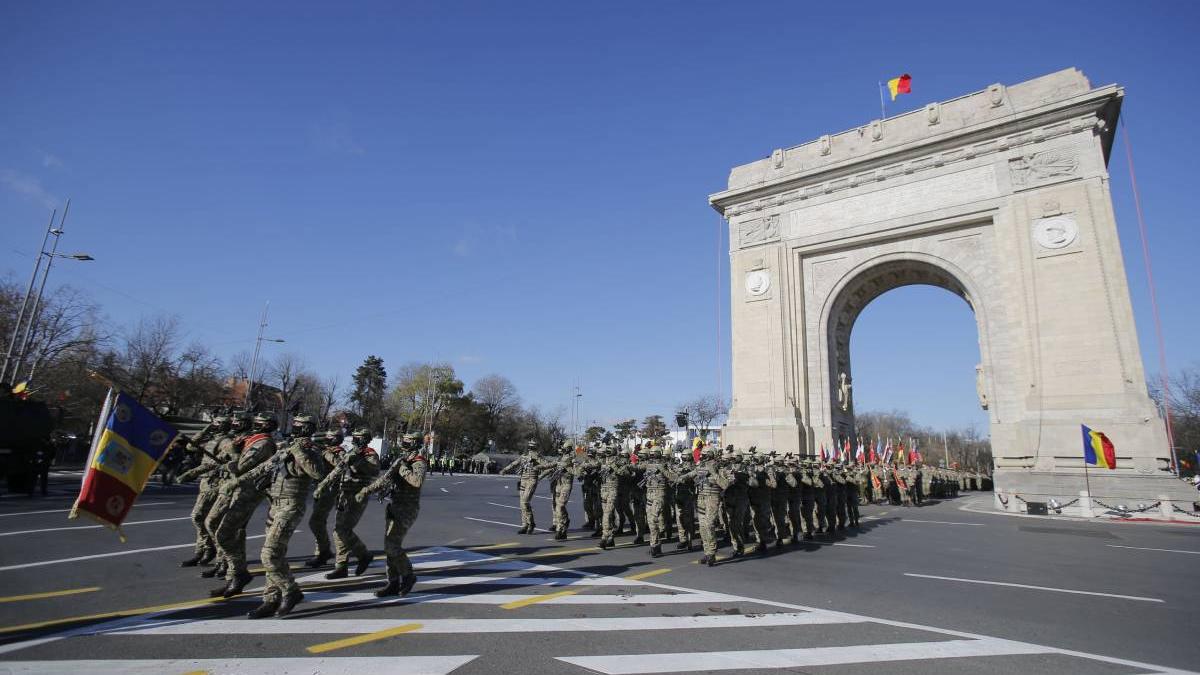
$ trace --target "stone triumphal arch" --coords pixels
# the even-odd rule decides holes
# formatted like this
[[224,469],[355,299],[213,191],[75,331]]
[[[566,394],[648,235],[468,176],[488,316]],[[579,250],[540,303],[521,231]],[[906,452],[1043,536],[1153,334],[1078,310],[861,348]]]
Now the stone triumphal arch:
[[850,331],[865,304],[890,289],[909,284],[933,284],[959,295],[973,310],[978,329],[980,361],[974,374],[980,403],[989,416],[997,491],[1030,499],[1068,501],[1084,489],[1080,424],[1104,431],[1117,445],[1118,470],[1090,473],[1092,495],[1119,499],[1189,498],[1168,471],[1169,453],[1164,427],[1147,390],[1110,196],[1107,164],[1123,94],[1119,86],[1092,87],[1080,71],[1069,69],[1016,85],[991,84],[988,89],[772,153],[768,158],[732,169],[728,189],[711,196],[711,204],[729,221],[730,245],[733,396],[725,442],[809,453],[854,432],[853,377],[849,355]]

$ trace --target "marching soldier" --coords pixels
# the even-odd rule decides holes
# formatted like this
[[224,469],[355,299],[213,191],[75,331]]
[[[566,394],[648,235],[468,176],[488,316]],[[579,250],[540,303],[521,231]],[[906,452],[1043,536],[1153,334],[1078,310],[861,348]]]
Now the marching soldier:
[[311,481],[325,476],[324,462],[310,438],[316,426],[309,415],[295,415],[292,425],[292,441],[270,462],[261,464],[245,476],[251,480],[267,475],[270,479],[269,496],[271,501],[269,524],[260,557],[266,570],[262,604],[247,614],[249,619],[258,619],[273,615],[280,617],[286,616],[303,599],[303,595],[291,572],[287,559],[287,548],[291,537],[303,517]]
[[750,460],[747,464],[747,492],[753,530],[755,537],[758,542],[756,553],[765,554],[770,537],[771,519],[771,492],[767,482],[767,476],[765,466],[765,456],[757,454],[755,447],[751,447],[748,452]]
[[[788,511],[787,515],[790,528],[793,545],[797,545],[803,535],[802,523],[803,503],[803,492],[802,479],[803,475],[796,457],[791,453],[786,453],[784,460],[783,478],[787,488]],[[811,520],[811,504],[809,519]]]
[[197,532],[194,556],[179,563],[181,567],[191,567],[210,562],[216,555],[216,544],[205,527],[204,522],[218,497],[217,482],[219,475],[218,470],[228,458],[222,458],[218,453],[223,438],[228,435],[231,427],[229,416],[216,416],[208,427],[194,439],[182,441],[190,449],[199,450],[202,454],[200,464],[179,476],[178,480],[182,483],[201,477],[198,494],[190,517]]
[[602,509],[599,490],[599,470],[600,466],[596,453],[596,447],[589,447],[586,451],[586,455],[581,462],[579,469],[579,477],[583,499],[583,506],[585,517],[584,529],[593,529],[591,537],[597,537],[601,535],[601,526]]
[[308,527],[314,538],[316,547],[314,556],[304,563],[306,568],[320,568],[335,556],[329,534],[328,517],[335,507],[338,495],[336,490],[320,490],[321,486],[341,461],[343,454],[341,445],[342,437],[340,430],[331,430],[336,436],[338,442],[331,445],[329,441],[334,437],[329,430],[322,437],[321,454],[328,472],[317,485],[313,494],[313,510],[308,520]]
[[540,474],[546,468],[537,451],[537,441],[530,439],[527,444],[527,452],[499,471],[503,475],[519,469],[519,498],[522,521],[522,527],[518,530],[518,534],[533,534],[535,530],[535,519],[532,507],[532,499],[536,491]]
[[769,454],[770,459],[765,468],[765,482],[770,491],[770,502],[775,531],[775,548],[783,548],[784,540],[790,538],[794,540],[795,535],[790,526],[790,521],[788,517],[789,499],[789,486],[785,479],[789,472],[784,467],[776,462],[776,453],[772,450]]
[[[344,451],[333,471],[318,488],[318,492],[327,491],[334,495],[336,508],[334,538],[336,553],[334,569],[326,575],[326,579],[340,579],[348,576],[348,566],[351,555],[356,559],[355,577],[363,574],[373,561],[375,557],[354,531],[366,508],[366,502],[355,499],[359,491],[380,474],[380,461],[374,450],[368,446],[369,431],[359,428],[352,435],[352,448]],[[326,444],[341,444],[341,433],[335,431],[326,433]],[[415,436],[411,436],[410,442],[415,442]]]
[[710,567],[715,566],[719,547],[716,531],[722,512],[721,500],[723,493],[734,483],[732,474],[721,467],[716,458],[715,450],[710,446],[702,449],[701,460],[694,468],[681,474],[681,478],[685,476],[694,481],[696,487],[700,534],[705,555],[700,559],[700,563]]
[[676,511],[675,520],[678,542],[675,549],[693,551],[693,541],[696,536],[696,487],[694,477],[694,471],[696,464],[690,453],[680,459],[673,467],[674,476],[673,495],[674,506]]
[[396,460],[375,480],[356,494],[355,501],[364,502],[369,494],[383,491],[389,499],[386,508],[385,552],[387,556],[387,585],[375,593],[376,597],[405,596],[414,587],[417,580],[410,561],[403,548],[404,537],[417,518],[420,506],[420,494],[428,464],[414,434],[405,434]]
[[645,457],[639,461],[638,467],[642,476],[641,483],[645,493],[646,515],[649,534],[651,556],[656,558],[661,556],[661,544],[669,535],[667,524],[667,488],[674,479],[673,472],[664,462],[661,451],[650,444],[644,452]]
[[725,459],[727,463],[724,473],[729,475],[724,482],[724,511],[727,529],[733,549],[732,557],[738,557],[744,554],[747,537],[746,525],[749,518],[748,469],[741,459],[735,454],[733,445],[725,447]]
[[573,481],[577,468],[573,446],[570,442],[565,442],[561,450],[558,461],[545,470],[544,475],[550,476],[550,485],[553,501],[553,508],[552,517],[555,540],[566,540],[570,522],[568,511],[568,507],[573,485]]
[[271,433],[276,429],[276,420],[271,414],[259,413],[253,417],[252,433],[242,441],[241,451],[236,460],[227,465],[231,478],[222,483],[221,490],[229,495],[229,503],[216,528],[215,537],[219,552],[226,561],[226,585],[212,590],[209,594],[214,597],[231,597],[240,593],[252,579],[246,561],[246,527],[255,510],[265,497],[269,478],[260,476],[243,481],[243,477],[275,455],[277,447]]
[[220,467],[214,469],[210,480],[217,495],[204,519],[204,528],[214,546],[216,553],[214,566],[201,573],[201,578],[224,578],[228,570],[228,563],[216,542],[216,532],[229,506],[231,495],[222,491],[219,487],[231,476],[230,467],[237,463],[242,446],[252,423],[252,416],[246,412],[239,412],[230,416],[230,431],[219,440],[216,454],[223,462]]
[[602,530],[601,549],[614,547],[619,507],[620,485],[629,471],[629,465],[624,460],[624,456],[607,448],[603,453],[600,471],[600,493],[602,505],[602,515],[601,522]]

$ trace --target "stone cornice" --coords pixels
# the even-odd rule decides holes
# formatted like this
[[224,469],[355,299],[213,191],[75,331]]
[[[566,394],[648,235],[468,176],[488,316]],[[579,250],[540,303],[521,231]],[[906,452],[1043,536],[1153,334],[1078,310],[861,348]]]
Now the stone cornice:
[[[780,175],[761,183],[727,190],[709,196],[710,205],[727,218],[862,185],[891,179],[1079,132],[1092,125],[1102,135],[1106,157],[1124,89],[1116,85],[1108,85],[981,123],[952,130],[912,143],[856,156],[807,171]],[[860,128],[860,133],[871,133],[870,126]]]

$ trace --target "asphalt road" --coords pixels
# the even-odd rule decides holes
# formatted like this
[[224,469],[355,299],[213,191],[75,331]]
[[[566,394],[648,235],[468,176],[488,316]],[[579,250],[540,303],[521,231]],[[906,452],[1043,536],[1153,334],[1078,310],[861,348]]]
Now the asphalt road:
[[[695,564],[701,553],[674,552],[653,560],[644,546],[602,551],[576,527],[569,542],[554,542],[548,534],[517,535],[516,480],[491,476],[431,476],[424,489],[421,514],[408,539],[422,580],[407,599],[379,601],[370,594],[381,582],[383,509],[373,502],[358,530],[381,557],[366,576],[336,584],[300,569],[307,599],[288,620],[246,620],[257,594],[226,601],[208,601],[211,582],[176,564],[191,553],[193,487],[149,488],[127,519],[127,543],[87,521],[65,518],[80,477],[57,474],[48,499],[0,498],[0,673],[269,673],[638,673],[687,671],[857,673],[1131,673],[1184,671],[1200,667],[1200,644],[1196,639],[1200,526],[1091,522],[985,513],[987,499],[971,495],[919,508],[865,507],[861,530],[770,554],[723,561],[713,569]],[[312,552],[312,537],[302,527],[289,550],[295,568]],[[535,502],[540,525],[549,525],[550,502],[545,484]],[[256,515],[247,549],[257,555],[265,507]],[[575,488],[572,522],[583,523]]]

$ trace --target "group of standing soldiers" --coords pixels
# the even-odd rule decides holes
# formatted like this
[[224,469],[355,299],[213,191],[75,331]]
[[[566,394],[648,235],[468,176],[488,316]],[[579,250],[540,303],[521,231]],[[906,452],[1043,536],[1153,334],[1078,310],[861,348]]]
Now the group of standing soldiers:
[[[286,561],[288,542],[303,518],[310,494],[314,505],[308,525],[316,541],[315,555],[304,564],[314,569],[335,561],[327,580],[349,577],[349,560],[355,558],[355,576],[363,574],[375,558],[354,530],[365,510],[368,495],[379,494],[386,502],[385,552],[387,557],[387,584],[375,593],[378,597],[406,595],[418,580],[403,547],[403,538],[417,518],[427,462],[417,435],[405,434],[393,462],[382,468],[378,455],[368,446],[369,434],[364,430],[353,431],[350,446],[345,448],[343,432],[333,429],[317,435],[314,419],[304,414],[292,419],[291,434],[276,444],[274,415],[241,413],[216,418],[197,438],[180,440],[186,448],[203,456],[197,466],[178,477],[183,482],[200,478],[200,490],[191,516],[197,532],[194,556],[181,562],[181,566],[211,565],[200,576],[223,578],[226,582],[209,593],[214,597],[234,597],[253,579],[246,562],[246,527],[261,502],[270,501],[261,559],[267,576],[261,605],[247,614],[250,619],[288,615],[304,597]],[[328,531],[328,517],[336,510],[332,547]]]
[[702,564],[715,565],[719,546],[718,531],[724,530],[737,558],[756,542],[755,552],[764,555],[772,544],[778,548],[860,525],[859,504],[894,498],[896,504],[919,504],[928,496],[954,496],[960,486],[953,472],[930,468],[819,462],[792,454],[760,453],[755,447],[738,454],[731,445],[723,451],[697,441],[692,456],[677,457],[652,441],[637,445],[631,453],[598,445],[585,449],[565,444],[556,459],[539,453],[535,441],[530,441],[526,452],[500,471],[518,474],[522,525],[518,533],[533,534],[536,526],[531,502],[540,480],[549,479],[553,496],[553,538],[566,539],[570,521],[567,509],[574,481],[580,481],[586,518],[584,525],[605,549],[615,546],[615,537],[627,533],[634,534],[633,545],[648,544],[651,557],[661,557],[663,543],[675,536],[678,550],[692,550],[698,533],[704,553]]

